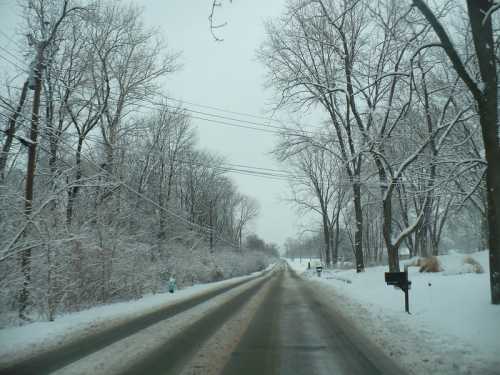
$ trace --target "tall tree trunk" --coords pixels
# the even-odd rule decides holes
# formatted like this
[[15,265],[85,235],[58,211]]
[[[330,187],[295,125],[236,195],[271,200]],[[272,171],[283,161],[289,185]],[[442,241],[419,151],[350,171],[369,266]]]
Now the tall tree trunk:
[[500,153],[497,146],[490,140],[497,136],[496,123],[496,102],[494,106],[485,104],[484,113],[480,116],[482,125],[484,123],[489,125],[483,127],[483,138],[487,138],[486,142],[490,143],[489,146],[485,146],[486,159],[488,163],[486,174],[487,182],[488,213],[489,241],[489,254],[490,272],[491,298],[493,304],[500,304],[500,208]]
[[340,224],[338,218],[337,220],[335,230],[334,250],[334,262],[337,263],[338,261],[339,246],[340,240],[340,236],[339,238],[340,232]]
[[158,201],[158,205],[161,207],[159,211],[159,229],[158,238],[162,240],[165,239],[166,235],[166,214],[164,210],[165,204],[165,198],[164,196],[165,194],[163,190],[163,185],[164,184],[160,183],[159,190]]
[[386,171],[379,156],[375,156],[374,159],[378,171],[382,201],[383,220],[382,229],[382,234],[386,247],[390,272],[399,272],[399,258],[398,249],[392,245],[392,193],[387,194],[387,190],[389,189]]
[[330,237],[330,232],[329,228],[328,219],[326,218],[324,212],[323,214],[323,237],[325,249],[325,264],[327,268],[330,267],[331,263],[331,256]]
[[481,213],[480,224],[480,230],[479,249],[477,250],[483,250],[488,249],[489,243],[489,233],[488,220],[487,213]]
[[432,254],[431,243],[430,238],[431,212],[429,205],[427,205],[421,209],[425,210],[424,211],[420,234],[421,235],[422,255],[426,257]]
[[361,192],[361,188],[359,182],[355,182],[353,185],[353,197],[355,213],[355,218],[356,222],[355,224],[354,245],[354,249],[356,264],[356,271],[360,272],[364,271],[363,243],[363,216],[362,211]]
[[71,187],[68,192],[68,200],[66,212],[66,219],[67,225],[71,225],[72,220],[73,216],[73,210],[75,201],[79,191],[79,186],[80,180],[82,176],[81,165],[81,155],[83,144],[83,138],[79,137],[77,146],[75,166],[76,170],[75,181],[75,186]]
[[491,7],[495,5],[493,1],[485,0],[467,0],[467,4],[475,48],[478,60],[483,87],[478,102],[480,120],[487,164],[486,176],[487,188],[489,233],[489,251],[491,294],[492,304],[500,304],[500,180],[500,149],[498,115],[498,92],[497,69],[492,26],[491,20],[493,15],[486,16]]
[[398,249],[392,245],[392,202],[390,196],[383,200],[383,235],[387,250],[388,255],[389,271],[392,272],[400,272],[399,263],[399,258]]

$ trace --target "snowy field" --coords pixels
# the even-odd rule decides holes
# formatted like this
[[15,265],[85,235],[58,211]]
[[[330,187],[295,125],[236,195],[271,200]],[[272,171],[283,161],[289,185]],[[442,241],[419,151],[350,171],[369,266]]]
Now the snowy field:
[[155,311],[210,291],[234,284],[240,281],[247,280],[262,274],[275,266],[271,264],[266,270],[253,273],[247,276],[243,276],[212,283],[200,284],[176,291],[174,294],[162,293],[146,296],[138,300],[99,306],[86,310],[60,316],[53,322],[36,322],[18,327],[0,329],[0,367],[8,363],[48,350],[62,346],[77,339],[94,334],[106,329],[116,326],[145,314]]
[[384,277],[387,267],[368,267],[364,273],[356,274],[355,270],[327,271],[319,278],[311,271],[307,271],[307,260],[288,261],[291,267],[315,284],[316,289],[332,302],[339,301],[335,305],[348,316],[368,335],[390,354],[399,358],[416,374],[422,374],[432,370],[436,373],[455,374],[500,373],[500,306],[495,306],[490,304],[488,253],[485,251],[469,254],[481,264],[485,272],[481,274],[467,273],[468,267],[463,265],[463,254],[453,253],[438,258],[444,271],[436,273],[420,273],[418,267],[409,267],[409,278],[412,282],[410,293],[410,316],[404,312],[404,292],[384,284]]

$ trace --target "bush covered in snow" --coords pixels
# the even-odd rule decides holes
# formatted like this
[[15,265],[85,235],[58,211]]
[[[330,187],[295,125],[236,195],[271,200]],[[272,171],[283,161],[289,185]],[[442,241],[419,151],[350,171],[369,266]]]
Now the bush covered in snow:
[[450,254],[437,257],[434,256],[426,258],[415,258],[403,263],[405,267],[420,267],[419,272],[443,272],[444,275],[451,275],[471,273],[484,273],[484,269],[480,263],[470,255],[466,255],[454,252],[450,252]]
[[[52,320],[61,313],[77,311],[98,305],[113,302],[137,299],[146,294],[162,292],[166,291],[169,278],[174,275],[180,288],[199,283],[206,283],[243,275],[264,269],[276,259],[270,254],[257,251],[243,250],[218,246],[211,250],[205,245],[194,245],[187,241],[168,241],[161,245],[155,245],[134,241],[130,238],[119,236],[113,238],[106,235],[85,243],[77,240],[70,243],[60,244],[54,243],[50,249],[40,249],[32,259],[32,282],[30,288],[30,308],[28,312],[30,319]],[[0,274],[4,275],[0,281],[0,314],[4,325],[22,323],[15,318],[17,307],[17,292],[22,281],[16,259],[0,263]]]

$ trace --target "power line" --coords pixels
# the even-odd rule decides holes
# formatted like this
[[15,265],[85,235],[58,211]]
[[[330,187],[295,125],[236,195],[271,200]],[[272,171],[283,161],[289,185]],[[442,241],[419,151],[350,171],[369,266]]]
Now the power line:
[[[305,182],[309,180],[307,176],[288,175],[276,173],[277,174],[242,169],[236,168],[231,168],[229,163],[218,166],[211,166],[201,162],[193,161],[189,161],[176,159],[177,162],[207,167],[208,168],[230,173],[234,173],[256,177],[262,177],[271,180],[285,181],[289,182],[292,181]],[[337,187],[352,187],[353,182],[349,180],[342,180],[338,179],[336,183],[331,185]],[[360,181],[359,183],[366,187],[380,188],[380,183],[371,183]],[[96,164],[86,156],[84,157],[90,164],[109,174],[109,172]],[[73,151],[75,151],[74,146],[69,145],[60,139],[60,143],[64,144]],[[261,169],[258,167],[249,166],[238,164],[246,168]],[[74,167],[68,163],[64,163],[71,168]],[[28,127],[25,123],[20,125],[24,127]],[[401,182],[394,182],[395,185],[401,184]],[[9,117],[1,113],[0,114],[7,118]],[[45,148],[44,152],[49,152]],[[25,120],[27,119],[23,116]]]
[[[224,163],[225,167],[223,168],[229,171],[242,171],[247,173],[250,172],[256,172],[261,175],[270,175],[274,177],[295,177],[288,174],[288,171],[268,168],[263,167],[259,167],[242,164],[238,164]],[[3,108],[9,111],[12,111],[12,109],[7,107],[0,103],[0,108]],[[22,113],[18,113],[24,120],[29,121]],[[256,171],[241,170],[241,168],[256,170]]]
[[[286,130],[288,131],[291,130],[283,127],[279,127],[267,124],[259,123],[253,121],[249,121],[241,119],[233,118],[216,114],[191,109],[187,107],[181,107],[185,110],[191,113],[218,118],[226,120],[239,122],[264,128],[258,130],[271,132],[276,133],[265,128],[270,128],[280,130]],[[150,104],[163,107],[168,107],[167,103],[162,103],[153,101],[146,99],[137,99],[138,102]],[[29,74],[30,73],[27,67],[22,67],[15,62],[6,58],[0,54],[0,57],[14,66],[23,71]],[[193,118],[216,123],[218,121],[195,116],[192,116]],[[4,51],[17,60],[19,59],[6,49],[0,45],[0,49]],[[161,95],[166,99],[178,102],[182,102],[181,100],[173,98],[169,96]],[[239,127],[257,130],[257,128],[248,126],[244,126],[240,125]],[[219,123],[226,125],[230,125],[230,123],[219,121]],[[68,87],[63,83],[63,82],[59,82],[68,89],[73,89]],[[116,95],[117,93],[111,91],[109,92]],[[149,107],[145,108],[152,109],[154,108]],[[16,89],[20,89],[19,87],[15,87]],[[232,112],[230,111],[223,111],[226,112]],[[254,117],[259,117],[257,116],[251,116]],[[142,107],[145,107],[143,104]]]
[[288,181],[293,180],[302,180],[306,179],[306,176],[298,176],[290,174],[288,171],[281,171],[277,173],[265,172],[258,170],[262,168],[250,166],[245,166],[241,165],[244,169],[232,167],[230,163],[223,163],[219,166],[208,165],[204,163],[195,161],[183,160],[179,159],[175,159],[174,161],[185,164],[189,164],[201,166],[212,169],[220,170],[224,172],[235,173],[252,176],[280,180]]
[[[191,118],[197,119],[217,124],[243,128],[259,131],[281,134],[285,131],[290,133],[290,129],[276,126],[238,119],[200,111],[193,110],[189,108],[182,108],[189,112],[220,118],[243,123],[248,125],[235,124],[233,123],[190,115]],[[277,179],[282,178],[286,179],[301,178],[297,176],[285,176],[277,174],[267,173],[259,173],[255,171],[244,170],[235,168],[225,168],[226,171],[234,173],[238,173],[257,176],[260,177],[267,177]],[[139,105],[143,108],[157,110],[159,106],[167,106],[166,103],[161,103],[145,99],[135,99],[139,102],[151,104],[151,105]],[[18,65],[7,59],[5,60],[12,64],[13,64],[21,69]],[[311,133],[308,131],[304,130],[299,131],[303,133]],[[167,98],[182,102],[182,101],[165,96]],[[65,84],[61,82],[63,86],[69,89]],[[135,103],[130,105],[140,106]],[[304,136],[304,134],[299,135]],[[150,106],[152,105],[157,107]]]
[[[221,125],[230,126],[265,132],[276,134],[291,133],[297,133],[297,135],[314,134],[314,131],[304,130],[294,130],[282,126],[278,126],[235,118],[192,109],[188,107],[182,107],[185,111],[199,115],[213,117],[219,119],[226,120],[224,121],[211,119],[194,115],[190,115],[192,118]],[[193,105],[203,107],[212,108],[219,111],[224,112],[259,118],[270,121],[271,119],[238,112],[230,111],[210,106],[201,105],[190,102]],[[168,107],[168,104],[145,99],[136,99],[137,102],[149,104],[162,107]],[[0,57],[14,66],[23,71],[30,74],[29,70],[20,66],[14,62],[0,55]],[[159,95],[169,100],[170,100],[182,103],[184,101],[165,95]],[[142,104],[140,106],[144,108],[157,110],[159,108],[154,108],[150,106]],[[61,81],[59,82],[66,88],[70,90],[75,89],[69,87]],[[110,91],[110,93],[117,95],[117,92]],[[10,86],[11,88],[21,89],[18,87]],[[236,122],[244,124],[244,125],[231,123]],[[7,50],[0,46],[0,48],[8,52]],[[139,104],[129,104],[132,105],[139,106]]]
[[279,120],[268,117],[261,116],[255,115],[248,113],[229,110],[214,106],[195,103],[190,101],[181,100],[168,95],[162,95],[165,99],[177,102],[181,104],[186,104],[197,107],[215,110],[216,111],[236,115],[258,119],[266,121],[273,122],[282,123]]
[[6,57],[2,55],[0,55],[0,58],[14,66],[22,71],[27,73],[29,74],[30,72],[24,68],[22,67],[21,67],[14,62],[10,60]]
[[[208,168],[217,169],[225,172],[234,173],[251,176],[265,178],[272,180],[289,181],[308,181],[308,176],[292,175],[287,171],[253,166],[242,164],[238,164],[224,163],[220,166],[209,166],[205,164],[193,161],[176,160],[180,162],[200,165]],[[342,187],[343,186],[348,187],[352,186],[353,182],[349,180],[335,180],[338,182],[334,186]],[[370,183],[366,181],[359,181],[359,183],[367,187],[372,187],[379,188],[381,183]],[[402,181],[397,181],[386,184],[401,185]],[[19,114],[23,119],[29,121],[23,114]],[[3,107],[9,110],[9,108]],[[0,107],[2,107],[1,102]]]
[[[214,124],[246,129],[268,133],[281,135],[286,133],[299,136],[307,136],[301,133],[311,133],[313,132],[302,130],[296,130],[268,125],[254,123],[256,126],[245,125],[248,121],[231,118],[227,118],[231,121],[239,122],[244,124],[236,123],[203,117],[190,114],[190,118],[203,121]],[[144,99],[136,101],[148,104],[144,104],[134,103],[128,105],[144,109],[158,110],[160,105],[166,105],[158,103],[152,104],[149,100]],[[226,118],[219,115],[209,114],[205,115],[220,118]],[[189,112],[200,112],[185,108],[181,108]],[[21,88],[13,86],[8,87],[20,90]],[[173,111],[167,110],[171,113]]]
[[[284,180],[288,181],[290,180],[297,179],[302,180],[307,178],[305,176],[301,176],[291,175],[288,171],[282,170],[273,169],[261,167],[257,167],[243,164],[239,164],[223,163],[220,167],[208,166],[206,167],[215,168],[228,172],[233,173],[237,173],[259,177],[264,177],[274,179]],[[175,160],[184,163],[194,163],[190,161],[179,160]],[[9,108],[5,107],[0,103],[0,107],[10,110]],[[24,120],[27,120],[22,113],[20,114]],[[201,163],[196,163],[199,165],[206,166],[205,164]]]
[[8,40],[12,42],[17,46],[22,49],[24,47],[16,41],[10,36],[1,29],[0,30],[0,34],[1,34]]
[[[0,50],[2,50],[15,60],[17,62],[24,65],[25,63],[25,61],[23,61],[18,57],[12,53],[7,49],[0,45]],[[12,61],[11,63],[13,64]]]
[[[290,131],[291,130],[284,127],[281,127],[265,124],[235,118],[219,115],[191,109],[187,107],[188,108],[180,107],[191,113],[193,113],[201,115],[224,119],[224,120],[235,121],[240,122],[246,124],[260,126],[265,128],[269,128],[276,129],[281,131],[286,130],[286,131]],[[148,101],[149,103],[160,106],[165,106],[165,104],[151,101]]]
[[[266,117],[248,113],[229,110],[214,106],[211,105],[201,104],[176,98],[169,95],[161,94],[162,98],[183,104],[187,104],[192,106],[214,110],[220,112],[227,113],[240,116],[253,118],[271,122],[281,123],[281,121],[270,117]],[[0,49],[2,49],[16,60],[24,64],[23,60],[13,54],[4,47],[0,46]],[[20,44],[15,41],[10,37],[2,30],[0,28],[0,33],[4,35],[7,40],[11,41],[19,47],[23,48]],[[61,69],[55,69],[56,71]]]
[[[286,171],[273,170],[278,172],[274,172],[262,171],[267,168],[263,168],[238,164],[242,168],[237,168],[233,167],[230,163],[224,163],[219,166],[212,166],[199,162],[194,161],[178,160],[178,159],[174,160],[180,163],[189,164],[194,164],[199,166],[203,166],[208,168],[218,170],[224,172],[264,178],[272,180],[285,181],[290,181],[295,180],[302,181],[307,178],[304,176],[298,176],[290,174]],[[22,141],[26,142],[30,140],[23,138],[18,140]],[[7,119],[10,117],[2,113],[0,114]],[[26,126],[24,123],[20,126]],[[23,120],[27,120],[24,116]],[[68,166],[73,167],[69,163]],[[43,150],[47,152],[49,151]]]
[[[282,134],[289,133],[303,136],[305,135],[299,133],[311,133],[310,131],[300,130],[294,130],[286,128],[256,123],[238,119],[225,117],[220,115],[205,113],[181,107],[182,109],[192,113],[203,113],[203,115],[229,120],[227,121],[223,121],[190,114],[190,118],[220,125],[230,126],[275,134]],[[131,106],[154,110],[158,110],[169,106],[164,103],[152,102],[146,99],[137,99],[137,103],[128,104]],[[235,121],[243,124],[234,123],[229,121]],[[172,114],[172,110],[166,110]],[[245,125],[247,124],[256,124],[254,125]],[[138,104],[140,103],[147,103],[145,104]]]
[[[141,193],[136,190],[124,182],[119,179],[111,173],[102,167],[93,162],[92,160],[82,153],[81,155],[87,162],[98,170],[105,173],[107,175],[119,185],[124,187],[131,192],[142,199],[150,203],[159,209],[165,212],[171,216],[181,221],[186,224],[200,229],[209,233],[213,233],[217,235],[217,239],[222,241],[229,245],[234,247],[238,247],[238,245],[222,237],[220,237],[213,227],[206,226],[195,223],[183,217],[169,209],[160,205],[148,197]],[[59,143],[70,149],[74,152],[76,151],[73,146],[69,145],[63,140],[59,138]],[[0,114],[7,118],[9,117],[1,113]],[[21,124],[21,126],[28,127],[24,124]]]

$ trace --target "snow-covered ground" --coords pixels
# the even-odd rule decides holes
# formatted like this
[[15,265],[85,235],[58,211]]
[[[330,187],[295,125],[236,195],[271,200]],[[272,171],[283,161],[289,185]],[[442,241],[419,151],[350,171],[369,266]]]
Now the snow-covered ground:
[[275,265],[270,265],[267,269],[247,276],[233,278],[218,282],[197,285],[176,291],[174,294],[162,293],[146,296],[138,300],[99,306],[86,310],[61,316],[53,322],[36,322],[18,327],[0,329],[0,368],[6,364],[17,361],[47,350],[62,346],[76,339],[91,335],[118,325],[143,315],[208,292],[234,284],[238,282],[256,277]]
[[353,322],[391,355],[400,357],[402,362],[416,374],[422,374],[431,370],[437,373],[500,373],[500,307],[490,304],[488,254],[484,251],[469,255],[481,264],[485,272],[481,274],[464,273],[468,267],[463,265],[464,255],[456,253],[438,257],[444,271],[436,273],[420,273],[417,267],[409,267],[409,278],[412,282],[410,293],[410,316],[404,312],[404,292],[384,284],[384,277],[387,267],[369,267],[365,272],[357,274],[355,270],[325,271],[320,279],[311,271],[307,271],[307,261],[288,261],[292,268],[314,283],[314,287],[328,299],[336,303],[336,307],[352,318]]

